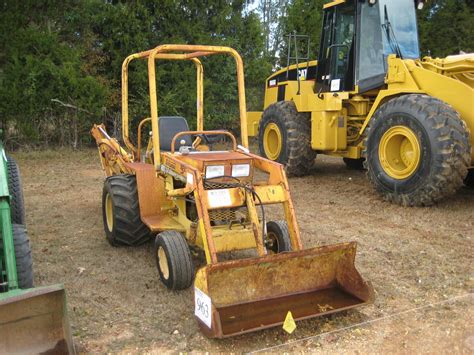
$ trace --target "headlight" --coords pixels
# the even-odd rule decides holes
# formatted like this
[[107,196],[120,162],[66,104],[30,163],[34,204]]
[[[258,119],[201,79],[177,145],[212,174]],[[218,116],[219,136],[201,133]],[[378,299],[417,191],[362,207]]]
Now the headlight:
[[250,165],[248,164],[235,164],[237,165],[232,165],[232,176],[235,177],[248,177],[250,173]]
[[212,165],[206,167],[206,173],[205,175],[206,179],[214,178],[215,177],[224,176],[224,166],[222,165]]

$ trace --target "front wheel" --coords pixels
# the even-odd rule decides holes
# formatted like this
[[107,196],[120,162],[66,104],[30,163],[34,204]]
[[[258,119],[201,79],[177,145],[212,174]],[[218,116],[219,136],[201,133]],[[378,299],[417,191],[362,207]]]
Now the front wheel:
[[270,253],[275,254],[287,251],[291,251],[291,240],[286,221],[269,221],[266,226],[267,226],[267,234],[265,242],[265,246]]
[[154,248],[157,268],[162,282],[171,290],[178,290],[185,289],[191,286],[194,278],[194,268],[190,250],[185,238],[182,234],[176,231],[165,231],[160,233],[156,236]]
[[406,206],[428,206],[452,194],[462,186],[470,161],[470,144],[467,126],[454,109],[442,101],[426,95],[412,94],[395,98],[382,105],[376,112],[368,127],[365,145],[365,166],[369,180],[375,188],[386,200]]
[[9,156],[7,156],[8,183],[9,191],[11,197],[10,202],[11,215],[12,223],[15,224],[25,225],[25,215],[24,200],[21,179],[19,169],[17,164],[15,160]]

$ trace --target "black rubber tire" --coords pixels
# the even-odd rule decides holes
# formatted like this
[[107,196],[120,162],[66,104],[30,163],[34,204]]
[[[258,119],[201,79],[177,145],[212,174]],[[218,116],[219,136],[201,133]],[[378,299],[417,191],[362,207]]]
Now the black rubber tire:
[[[292,250],[291,245],[291,241],[287,223],[281,219],[280,221],[270,221],[266,223],[267,228],[267,239],[265,244],[268,251],[275,253],[279,253]],[[268,238],[270,234],[275,238]]]
[[474,188],[474,168],[468,170],[468,173],[465,179],[464,180],[464,184],[469,187]]
[[[428,206],[452,194],[462,186],[470,161],[471,147],[469,137],[469,131],[465,123],[451,106],[430,96],[417,94],[410,94],[394,98],[382,105],[376,112],[367,129],[364,155],[367,159],[364,164],[369,180],[379,194],[388,201],[405,206]],[[398,180],[387,175],[381,165],[378,152],[381,137],[389,128],[401,125],[410,128],[416,135],[419,141],[421,154],[420,162],[415,172],[407,178]]]
[[365,158],[354,159],[344,158],[343,159],[344,163],[345,163],[347,168],[351,170],[365,170],[364,168],[364,164]]
[[25,225],[25,215],[24,200],[21,179],[19,169],[17,163],[12,157],[8,156],[7,157],[8,183],[9,191],[11,198],[10,202],[11,218],[13,224],[18,224]]
[[293,101],[281,101],[273,104],[266,108],[262,115],[259,125],[258,139],[260,155],[268,159],[264,150],[264,133],[266,126],[270,123],[275,123],[278,127],[282,135],[282,149],[276,161],[284,165],[289,176],[302,176],[308,174],[313,166],[317,153],[311,148],[311,117],[309,112],[298,112]]
[[[191,253],[188,245],[183,235],[176,231],[165,231],[160,233],[156,236],[154,250],[157,268],[162,282],[171,290],[181,290],[190,287],[194,278],[194,268]],[[160,266],[160,262],[159,251],[161,247],[166,255],[166,262],[168,270],[168,277],[165,276]]]
[[15,251],[16,263],[19,287],[22,289],[25,289],[34,287],[34,282],[33,267],[31,249],[28,236],[24,225],[16,224],[12,224],[14,247]]
[[[104,183],[102,198],[102,209],[104,229],[107,239],[112,246],[118,246],[122,245],[131,246],[137,246],[146,242],[152,237],[149,229],[142,221],[140,215],[138,195],[136,183],[136,177],[133,175],[116,175],[107,178]],[[112,204],[113,224],[111,231],[107,225],[106,208],[106,195],[110,195]]]

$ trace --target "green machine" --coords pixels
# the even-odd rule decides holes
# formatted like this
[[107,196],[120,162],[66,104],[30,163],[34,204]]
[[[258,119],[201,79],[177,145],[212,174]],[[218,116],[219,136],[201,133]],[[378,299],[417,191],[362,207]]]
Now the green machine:
[[23,196],[18,166],[12,158],[6,155],[1,139],[0,142],[0,275],[0,354],[50,353],[59,354],[75,354],[67,313],[65,288],[61,285],[34,288],[33,279],[33,268],[30,244],[25,225],[25,216]]

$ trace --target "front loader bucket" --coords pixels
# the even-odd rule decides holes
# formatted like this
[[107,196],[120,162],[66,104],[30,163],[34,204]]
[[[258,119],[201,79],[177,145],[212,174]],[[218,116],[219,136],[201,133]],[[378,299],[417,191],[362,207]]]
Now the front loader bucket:
[[[373,289],[370,283],[364,281],[356,269],[354,263],[356,251],[356,243],[340,244],[250,259],[237,260],[208,265],[198,271],[195,283],[196,314],[201,329],[207,336],[221,338],[279,325],[283,323],[290,310],[295,321],[342,311],[373,302]],[[210,319],[206,319],[203,309],[205,303],[200,297],[204,294],[205,299],[210,299],[211,306]]]
[[62,284],[25,290],[16,290],[5,293],[0,293],[0,354],[75,354],[67,313],[66,296]]

